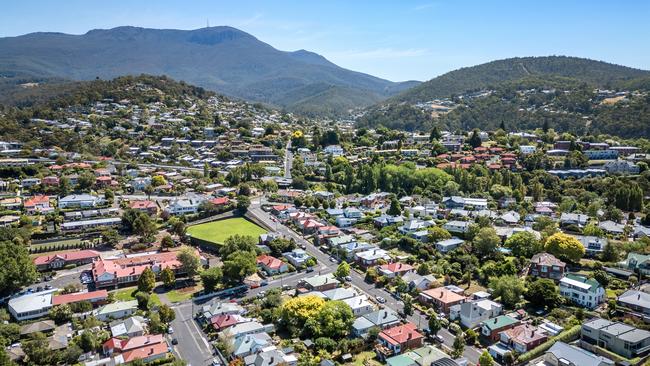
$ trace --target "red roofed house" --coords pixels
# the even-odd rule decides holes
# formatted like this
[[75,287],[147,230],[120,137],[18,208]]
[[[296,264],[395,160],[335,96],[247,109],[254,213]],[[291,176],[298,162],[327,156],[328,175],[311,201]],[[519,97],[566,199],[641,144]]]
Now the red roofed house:
[[108,298],[108,292],[105,290],[97,290],[99,291],[83,292],[74,293],[59,295],[54,295],[52,298],[52,306],[75,303],[84,301],[88,301],[94,305],[100,305],[106,303]]
[[423,346],[423,335],[418,332],[417,327],[411,322],[386,329],[379,333],[377,338],[378,342],[376,349],[378,355],[382,360],[390,356],[399,354],[408,349],[417,348]]
[[[93,263],[92,272],[96,288],[116,287],[120,285],[136,283],[145,268],[151,268],[155,274],[159,274],[164,268],[170,268],[175,272],[177,276],[183,274],[181,264],[177,257],[177,251],[163,252],[145,256],[138,255],[110,260],[99,259]],[[201,257],[201,262],[204,263],[205,259]],[[197,255],[200,255],[197,250]]]
[[133,201],[129,203],[129,208],[147,213],[150,215],[156,215],[158,211],[158,207],[156,203],[152,201],[148,200],[140,200],[136,201]]
[[59,268],[72,264],[81,265],[91,263],[100,257],[98,252],[91,250],[81,250],[79,251],[62,253],[51,255],[40,256],[35,258],[33,260],[38,270],[43,270]]
[[222,207],[227,205],[231,202],[230,201],[228,197],[219,197],[211,199],[207,202],[209,202],[218,207]]
[[168,346],[166,342],[162,342],[154,345],[149,345],[129,351],[122,353],[123,362],[128,363],[132,362],[136,360],[141,360],[147,363],[151,362],[155,360],[161,359],[166,357],[169,350]]
[[444,312],[448,314],[451,306],[465,302],[466,297],[443,287],[436,288],[424,291],[419,294],[419,301],[423,303],[435,305],[439,310]]
[[164,338],[162,334],[158,334],[154,335],[147,335],[132,337],[128,339],[111,338],[103,344],[103,350],[105,354],[110,355],[116,353],[120,353],[133,350],[139,348],[149,345],[158,344],[164,342]]
[[219,314],[221,315],[216,315],[211,318],[210,321],[215,330],[219,332],[223,330],[232,326],[240,323],[249,321],[249,319],[245,318],[240,315],[236,314]]
[[414,271],[414,267],[408,264],[397,262],[385,264],[379,267],[379,272],[384,276],[388,278],[393,278],[397,276],[401,277],[406,274]]
[[60,182],[60,179],[56,176],[47,176],[42,179],[41,184],[44,186],[59,186]]
[[501,332],[500,335],[500,341],[514,349],[517,353],[522,354],[540,345],[546,341],[548,337],[544,331],[540,330],[536,327],[528,324],[522,324]]
[[288,270],[288,264],[274,257],[264,254],[257,257],[257,263],[258,267],[268,274],[271,275],[287,272]]
[[96,183],[98,186],[105,187],[111,185],[112,181],[112,178],[109,176],[98,176],[96,179]]
[[313,219],[306,219],[298,222],[298,227],[302,229],[303,234],[307,235],[315,233],[319,228],[325,226],[325,225],[320,222]]
[[38,195],[25,200],[24,205],[25,211],[29,214],[41,213],[45,213],[55,210],[50,204],[50,200],[49,196],[43,195]]

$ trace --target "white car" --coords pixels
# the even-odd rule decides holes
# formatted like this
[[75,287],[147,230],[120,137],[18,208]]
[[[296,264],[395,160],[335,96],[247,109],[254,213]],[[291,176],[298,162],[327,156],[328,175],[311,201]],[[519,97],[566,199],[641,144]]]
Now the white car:
[[387,300],[380,296],[377,296],[376,299],[377,302],[381,304],[385,303],[386,301]]

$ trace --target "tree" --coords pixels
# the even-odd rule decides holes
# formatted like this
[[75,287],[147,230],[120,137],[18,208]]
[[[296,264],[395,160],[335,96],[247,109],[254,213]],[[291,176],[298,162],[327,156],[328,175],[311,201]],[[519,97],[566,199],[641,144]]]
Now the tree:
[[160,175],[156,175],[152,177],[151,182],[151,186],[156,187],[168,184],[164,176]]
[[152,334],[159,334],[164,333],[166,332],[168,327],[166,323],[162,322],[160,316],[157,312],[149,312],[149,321],[148,325],[149,331]]
[[146,310],[145,311],[149,309],[150,301],[150,297],[149,293],[140,291],[137,291],[134,296],[138,303],[138,305],[139,309],[144,310]]
[[451,355],[454,358],[459,358],[463,353],[465,348],[465,344],[464,333],[460,330],[458,334],[457,334],[453,343],[453,347]]
[[163,283],[165,287],[170,288],[174,286],[176,280],[174,271],[171,268],[167,267],[162,270],[160,276]]
[[612,242],[608,242],[604,247],[601,256],[602,256],[602,260],[606,262],[617,262],[619,259],[619,254],[618,250],[614,244]]
[[492,357],[488,351],[486,349],[481,355],[479,359],[479,365],[482,366],[492,366],[494,365],[494,361]]
[[392,196],[390,206],[386,213],[389,215],[396,216],[401,215],[402,208],[399,202],[395,196]]
[[43,333],[38,332],[33,334],[29,340],[22,342],[22,347],[27,357],[28,363],[26,364],[35,365],[51,365],[56,363],[54,359],[54,353],[49,348],[49,341]]
[[428,240],[433,243],[443,240],[449,239],[452,237],[450,233],[445,229],[441,227],[435,226],[433,226],[433,227],[429,229]]
[[431,131],[430,133],[429,142],[432,142],[441,138],[441,134],[437,126],[434,126]]
[[438,319],[436,315],[433,315],[429,317],[428,323],[430,334],[435,335],[442,327],[440,320]]
[[231,255],[238,252],[243,251],[251,252],[256,253],[257,248],[255,239],[252,236],[235,234],[229,237],[225,240],[219,251],[220,256],[225,260]]
[[350,272],[350,267],[348,263],[344,261],[342,261],[338,266],[334,274],[336,278],[341,279],[346,278],[344,277],[349,276]]
[[406,316],[409,316],[413,314],[413,299],[411,295],[407,294],[406,293],[403,297],[403,311]]
[[[26,285],[30,285],[37,277],[36,267],[30,257],[24,244],[20,244],[18,240],[12,241],[0,241],[0,258],[2,258],[2,264],[0,267],[0,294],[7,294],[12,293]],[[1,231],[6,229],[0,229]]]
[[65,304],[61,304],[63,305],[58,305],[53,307],[49,312],[49,317],[53,320],[58,324],[62,324],[71,320],[72,319],[73,313],[69,305]]
[[106,189],[104,193],[104,197],[107,202],[112,204],[114,201],[115,196],[113,191],[110,189]]
[[558,289],[553,280],[547,279],[537,279],[528,285],[528,288],[525,294],[525,297],[533,306],[540,307],[548,306],[550,309],[556,306],[561,302],[561,298]]
[[248,208],[250,205],[250,199],[246,196],[242,195],[238,195],[240,196],[237,196],[237,205],[236,207],[240,214],[243,214],[247,212]]
[[305,326],[308,329],[317,337],[327,337],[337,339],[347,336],[354,320],[354,316],[352,310],[349,305],[342,301],[327,301],[315,315],[307,320]]
[[225,279],[229,282],[237,283],[243,281],[248,276],[256,272],[257,268],[256,256],[254,252],[242,251],[229,255],[227,260],[225,260],[222,269]]
[[161,305],[160,305],[158,309],[158,313],[160,317],[160,320],[164,323],[171,323],[174,319],[175,321],[175,314],[174,310],[167,305],[163,304]]
[[120,237],[119,233],[114,229],[110,228],[102,231],[101,237],[103,243],[108,245],[112,247],[114,247],[119,243]]
[[98,340],[96,336],[95,337],[95,333],[89,330],[85,330],[81,335],[79,339],[78,345],[85,351],[83,352],[90,352],[94,350],[98,347]]
[[151,219],[150,216],[143,212],[139,212],[137,216],[133,222],[133,230],[135,234],[142,236],[146,240],[150,242],[152,241],[153,237],[157,232],[157,228],[155,224]]
[[151,293],[155,287],[156,281],[155,275],[150,267],[146,267],[143,271],[138,280],[138,291],[146,293]]
[[174,242],[171,236],[169,235],[167,235],[163,237],[161,241],[161,249],[165,249],[170,248],[174,246]]
[[321,310],[325,304],[325,300],[315,295],[306,295],[308,296],[296,297],[285,302],[280,309],[281,317],[284,323],[297,329],[302,329],[306,322],[317,315]]
[[212,267],[200,273],[200,277],[204,288],[207,293],[213,292],[221,282],[223,277],[223,273],[220,267]]
[[491,227],[484,227],[479,230],[477,234],[472,241],[473,245],[473,249],[476,254],[479,258],[483,258],[492,257],[496,254],[497,249],[501,241],[495,230]]
[[465,333],[466,344],[470,345],[474,345],[478,340],[478,335],[472,328],[466,330]]
[[530,232],[526,231],[522,231],[514,234],[504,242],[505,247],[511,249],[513,255],[517,257],[524,257],[529,258],[542,250],[541,244],[539,240]]
[[472,132],[468,141],[469,144],[474,148],[481,146],[482,142],[480,137],[479,132],[476,128]]
[[550,253],[563,260],[576,263],[582,258],[585,253],[585,248],[577,239],[564,233],[558,232],[548,238],[545,245],[545,250]]
[[604,270],[600,269],[594,271],[593,275],[596,280],[599,284],[605,288],[608,286],[610,280],[608,275]]
[[524,292],[525,288],[523,282],[519,278],[514,275],[506,275],[490,279],[489,285],[492,290],[495,297],[500,297],[503,304],[509,307],[514,307],[519,301],[521,296]]
[[604,230],[599,227],[593,223],[588,223],[583,230],[583,235],[600,237],[604,237],[605,235]]
[[198,255],[194,249],[188,247],[183,249],[177,254],[177,258],[181,264],[181,271],[187,275],[191,279],[195,277],[198,273],[200,269],[201,264],[200,259]]
[[80,190],[85,191],[89,190],[95,183],[96,179],[95,175],[93,173],[86,171],[87,172],[82,172],[79,176],[77,180],[77,186],[78,186]]

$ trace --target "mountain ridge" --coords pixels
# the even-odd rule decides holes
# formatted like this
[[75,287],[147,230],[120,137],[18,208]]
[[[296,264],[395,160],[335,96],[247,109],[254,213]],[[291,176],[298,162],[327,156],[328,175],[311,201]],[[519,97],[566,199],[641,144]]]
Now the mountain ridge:
[[312,98],[316,95],[297,95],[295,99],[287,99],[286,95],[296,95],[300,90],[308,91],[311,84],[325,84],[357,91],[355,101],[342,105],[343,110],[370,105],[412,86],[413,82],[398,83],[339,67],[321,55],[306,50],[290,51],[281,51],[245,32],[229,26],[221,26],[191,30],[160,29],[124,26],[108,29],[94,29],[80,35],[51,32],[36,32],[20,36],[0,38],[0,75],[11,77],[60,78],[75,80],[109,79],[120,76],[144,74],[165,75],[233,97],[280,106],[291,110],[293,102]]

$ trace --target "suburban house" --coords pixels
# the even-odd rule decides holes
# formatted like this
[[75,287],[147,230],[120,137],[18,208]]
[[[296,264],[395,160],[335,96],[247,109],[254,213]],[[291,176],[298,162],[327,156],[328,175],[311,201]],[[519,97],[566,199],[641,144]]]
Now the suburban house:
[[47,270],[61,268],[70,265],[77,265],[77,266],[91,263],[100,257],[99,252],[92,250],[80,250],[78,251],[68,252],[51,255],[40,256],[32,259],[38,270]]
[[57,292],[58,288],[49,290],[27,294],[9,299],[7,306],[9,312],[17,321],[21,321],[39,318],[47,315],[52,306],[52,301],[53,293]]
[[385,329],[401,324],[401,319],[397,313],[389,309],[382,309],[363,315],[355,320],[352,326],[352,334],[359,337],[365,337],[370,329],[374,327],[381,329]]
[[578,347],[570,345],[561,341],[558,341],[544,354],[544,363],[553,366],[614,366],[615,363],[610,359],[597,355]]
[[595,279],[573,274],[568,274],[560,280],[560,294],[567,299],[579,305],[592,309],[594,308],[604,301],[605,295],[605,290]]
[[466,297],[443,287],[439,287],[437,288],[431,289],[423,291],[420,293],[418,298],[420,302],[427,304],[432,304],[438,308],[441,311],[445,313],[449,313],[452,306],[462,303],[466,301]]
[[394,355],[399,354],[406,350],[421,347],[423,343],[424,336],[417,331],[417,327],[411,322],[386,329],[379,333],[377,338],[378,344],[376,348],[376,352],[381,359],[385,360],[385,358]]
[[288,264],[278,259],[268,255],[264,254],[257,257],[257,266],[263,271],[269,275],[273,275],[289,271]]
[[639,314],[643,317],[650,316],[650,294],[642,291],[636,290],[628,290],[620,295],[617,300],[618,305],[628,309]]
[[311,291],[326,291],[337,287],[341,283],[333,276],[335,275],[331,274],[318,275],[311,277],[305,278],[302,282],[304,287]]
[[111,333],[113,337],[132,337],[141,336],[145,334],[146,322],[144,318],[140,316],[133,316],[123,320],[117,320],[111,323],[110,322],[110,327]]
[[69,195],[62,198],[59,198],[58,205],[60,209],[69,208],[81,208],[94,207],[102,202],[98,197],[92,195],[86,194],[79,194],[77,195]]
[[384,276],[388,278],[401,277],[406,274],[414,271],[414,267],[410,265],[399,262],[394,262],[379,266],[378,271]]
[[629,253],[626,259],[620,263],[621,266],[630,270],[646,275],[650,274],[650,255],[646,255],[637,253]]
[[468,232],[471,224],[471,222],[465,221],[457,221],[453,220],[447,222],[441,227],[451,233],[458,234],[464,234]]
[[294,267],[298,268],[302,267],[305,263],[310,257],[310,256],[306,251],[302,249],[296,248],[289,252],[283,253],[283,255]]
[[564,276],[565,272],[566,264],[551,254],[547,253],[537,253],[531,258],[528,272],[530,276],[545,278],[549,278],[558,281]]
[[509,329],[513,328],[519,324],[519,320],[506,315],[501,315],[494,318],[491,318],[483,322],[481,326],[481,335],[486,338],[492,341],[497,341],[500,337],[500,333]]
[[583,324],[581,330],[581,340],[586,343],[606,349],[618,355],[628,359],[645,356],[650,352],[650,331],[639,329],[624,323],[614,322],[600,318],[596,318]]
[[563,212],[560,217],[560,226],[567,226],[574,225],[579,227],[583,227],[587,224],[589,220],[589,216],[585,214],[570,213]]
[[352,297],[341,300],[344,302],[352,309],[352,312],[355,317],[359,317],[370,313],[374,311],[374,307],[368,300],[366,295],[360,295]]
[[493,301],[486,299],[474,301],[453,305],[450,309],[450,319],[453,320],[460,318],[461,324],[468,328],[474,328],[482,322],[500,315],[502,311],[502,305]]
[[458,248],[464,243],[464,240],[456,238],[449,238],[451,239],[442,240],[435,243],[435,247],[438,251],[442,253],[446,253]]
[[50,212],[55,209],[50,205],[50,197],[45,195],[38,195],[32,197],[25,200],[23,205],[26,213],[31,214],[41,213],[42,214]]
[[144,212],[150,215],[156,215],[158,212],[158,207],[156,203],[152,201],[148,200],[139,200],[135,201],[131,201],[129,204],[129,208],[132,209],[139,211]]
[[266,333],[258,333],[254,334],[250,334],[234,339],[233,340],[233,347],[232,358],[242,358],[259,352],[263,349],[272,344],[272,340],[270,336]]
[[410,289],[416,288],[421,291],[425,290],[430,288],[432,284],[436,283],[436,279],[434,275],[423,275],[425,276],[420,275],[415,272],[410,272],[401,277],[406,282]]
[[198,212],[200,204],[206,200],[201,198],[197,197],[180,197],[173,200],[169,203],[165,210],[168,214],[173,215],[178,215],[193,214]]
[[526,324],[521,324],[500,333],[500,341],[519,354],[522,354],[536,347],[545,342],[548,338],[547,333],[532,325]]
[[391,261],[391,258],[386,250],[374,247],[375,248],[356,253],[354,256],[356,262],[363,266],[367,267],[377,265],[381,261],[387,262]]
[[108,321],[112,319],[120,319],[128,317],[133,315],[138,309],[138,304],[137,300],[132,300],[130,301],[120,301],[108,304],[94,311],[94,314],[97,319],[104,322]]

